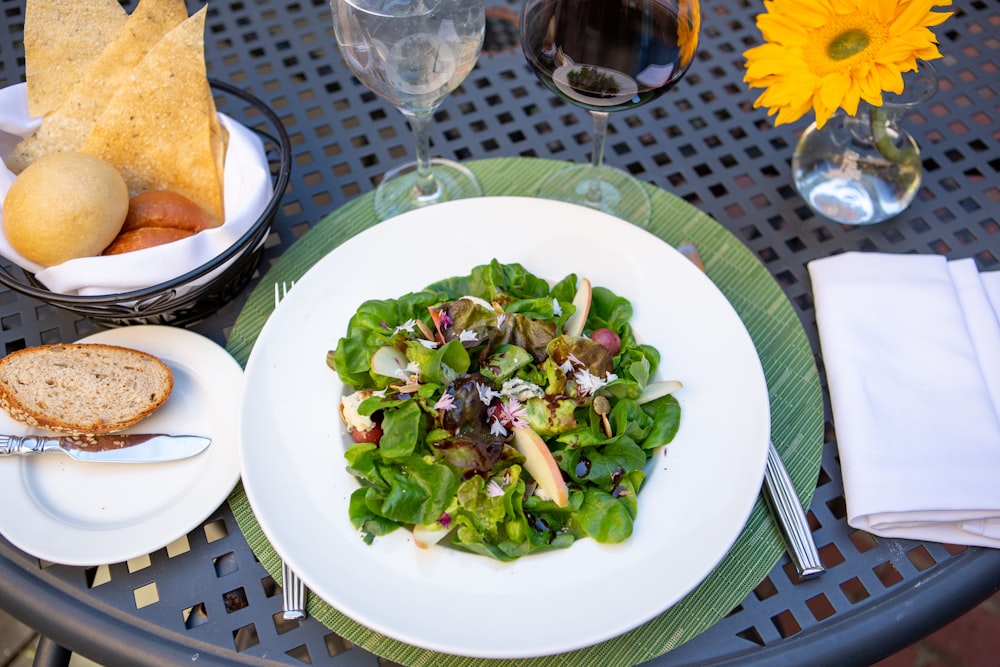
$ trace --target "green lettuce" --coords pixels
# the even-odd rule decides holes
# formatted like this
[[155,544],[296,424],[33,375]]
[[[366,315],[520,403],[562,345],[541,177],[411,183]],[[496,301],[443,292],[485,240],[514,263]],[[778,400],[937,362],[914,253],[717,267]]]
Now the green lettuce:
[[[503,561],[570,546],[577,538],[615,544],[631,537],[639,507],[638,500],[654,450],[672,442],[680,426],[681,410],[677,399],[668,395],[642,405],[637,401],[662,362],[659,350],[637,342],[631,326],[632,303],[608,289],[594,286],[583,337],[560,335],[566,319],[573,314],[578,278],[572,273],[552,284],[519,265],[492,261],[463,276],[451,277],[397,298],[362,302],[326,361],[345,385],[357,390],[380,390],[359,404],[357,412],[378,422],[382,435],[377,443],[355,443],[345,451],[347,469],[362,485],[350,498],[348,515],[367,541],[401,528],[436,525],[448,530],[442,544]],[[535,493],[537,484],[525,469],[523,456],[509,444],[509,425],[519,418],[544,439],[570,490],[565,508]],[[379,376],[371,370],[371,357],[383,346],[392,346],[412,364],[404,379]],[[621,339],[621,348],[614,356],[588,336],[598,328],[613,329]],[[518,382],[525,391],[518,400],[497,397],[506,381]],[[607,401],[609,433],[593,405],[595,396]],[[578,372],[590,373],[597,383],[590,387]]]

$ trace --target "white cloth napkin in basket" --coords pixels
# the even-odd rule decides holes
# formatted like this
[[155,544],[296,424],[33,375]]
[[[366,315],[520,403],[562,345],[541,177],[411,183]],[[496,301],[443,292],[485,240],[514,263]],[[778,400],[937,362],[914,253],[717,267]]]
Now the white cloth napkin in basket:
[[951,261],[937,255],[901,255],[851,252],[813,261],[808,265],[843,474],[849,525],[881,536],[1000,548],[1000,272],[979,272],[971,259]]
[[[31,272],[51,291],[71,295],[100,295],[121,293],[157,285],[196,269],[226,251],[250,229],[259,218],[273,195],[269,165],[262,141],[256,134],[227,116],[220,114],[220,120],[230,134],[225,163],[224,188],[225,221],[222,226],[168,244],[120,255],[74,259],[52,267],[42,267],[20,256],[0,232],[0,255]],[[28,115],[26,87],[24,83],[0,89],[0,155],[6,156],[21,138],[31,133],[42,120]],[[16,176],[0,163],[0,204]],[[188,285],[185,289],[208,283],[223,270],[225,266]]]

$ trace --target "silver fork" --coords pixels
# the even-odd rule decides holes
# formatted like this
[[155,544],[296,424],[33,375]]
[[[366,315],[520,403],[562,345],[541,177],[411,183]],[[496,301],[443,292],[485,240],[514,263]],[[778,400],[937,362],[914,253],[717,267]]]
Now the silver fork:
[[286,563],[282,560],[282,584],[283,606],[283,619],[288,620],[298,620],[306,617],[306,597],[307,593],[304,583]]
[[[306,617],[306,600],[307,592],[304,584],[298,575],[282,560],[282,584],[283,616],[284,620],[298,620]],[[283,281],[281,283],[275,282],[274,289],[275,309],[282,299],[287,295],[289,290],[296,285],[294,281],[289,282]]]
[[281,299],[286,296],[291,288],[295,286],[295,280],[288,282],[283,280],[279,285],[278,281],[274,283],[274,301],[275,307],[276,309]]

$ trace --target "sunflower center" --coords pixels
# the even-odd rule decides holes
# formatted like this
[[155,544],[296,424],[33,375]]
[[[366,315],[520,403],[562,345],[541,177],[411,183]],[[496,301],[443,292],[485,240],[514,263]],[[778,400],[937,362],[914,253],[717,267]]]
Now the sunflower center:
[[832,60],[839,61],[844,60],[862,52],[870,43],[868,34],[861,30],[853,29],[838,35],[830,42],[827,50],[829,56]]
[[870,59],[888,39],[888,28],[866,12],[862,11],[849,14],[834,15],[831,21],[811,32],[807,47],[803,47],[803,57],[811,72],[820,76],[854,67],[856,62]]

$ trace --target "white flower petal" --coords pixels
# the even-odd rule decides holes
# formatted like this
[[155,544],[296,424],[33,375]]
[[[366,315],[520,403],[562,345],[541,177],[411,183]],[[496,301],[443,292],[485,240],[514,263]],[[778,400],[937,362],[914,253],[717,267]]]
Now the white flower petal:
[[416,320],[411,318],[399,325],[395,328],[393,334],[401,331],[412,332],[416,325]]
[[492,435],[497,436],[507,436],[507,431],[499,421],[494,418],[490,425],[490,431]]

